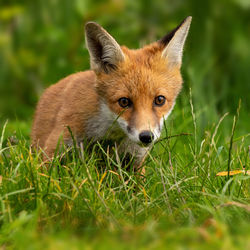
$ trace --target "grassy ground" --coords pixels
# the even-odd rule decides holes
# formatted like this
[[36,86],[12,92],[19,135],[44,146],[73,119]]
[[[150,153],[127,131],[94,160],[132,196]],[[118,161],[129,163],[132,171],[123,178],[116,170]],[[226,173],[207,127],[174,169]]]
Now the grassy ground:
[[[250,249],[250,176],[244,173],[232,176],[215,176],[220,171],[249,169],[249,135],[239,135],[237,128],[240,118],[236,111],[234,118],[226,114],[202,134],[198,129],[200,112],[195,112],[191,103],[181,110],[179,103],[167,123],[161,140],[154,147],[145,163],[146,175],[144,181],[132,172],[127,172],[121,168],[119,157],[112,157],[113,147],[106,151],[104,145],[98,144],[91,148],[86,145],[81,149],[73,148],[71,153],[66,153],[63,161],[56,157],[47,167],[42,164],[39,152],[32,153],[28,141],[20,132],[13,136],[7,136],[13,124],[7,124],[2,130],[0,144],[0,173],[1,177],[0,192],[0,244],[6,249],[78,249],[82,248],[91,249],[159,249],[163,248],[180,249]],[[225,128],[231,126],[230,134]]]

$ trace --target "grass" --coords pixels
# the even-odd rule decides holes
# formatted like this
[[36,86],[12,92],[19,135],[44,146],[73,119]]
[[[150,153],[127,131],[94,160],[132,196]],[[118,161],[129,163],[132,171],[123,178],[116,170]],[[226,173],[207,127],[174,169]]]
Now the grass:
[[[222,177],[215,175],[220,171],[239,169],[249,169],[249,135],[238,135],[237,122],[240,124],[239,109],[234,118],[226,114],[202,133],[198,129],[201,116],[195,110],[192,102],[183,111],[178,105],[166,124],[162,139],[154,146],[145,163],[146,177],[144,181],[131,171],[122,170],[121,159],[115,154],[115,148],[107,148],[99,142],[90,147],[86,143],[80,148],[74,147],[69,153],[65,148],[63,161],[58,156],[46,167],[41,160],[41,152],[31,152],[29,140],[20,133],[15,137],[9,136],[8,123],[2,129],[0,144],[0,243],[3,249],[79,249],[83,248],[90,249],[159,249],[163,248],[178,249],[245,249],[250,248],[250,176],[245,174]],[[232,130],[231,134],[224,134],[230,123]]]

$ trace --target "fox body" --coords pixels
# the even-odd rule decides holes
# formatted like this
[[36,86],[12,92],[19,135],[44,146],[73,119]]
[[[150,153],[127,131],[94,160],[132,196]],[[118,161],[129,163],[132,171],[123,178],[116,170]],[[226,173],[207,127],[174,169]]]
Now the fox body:
[[159,138],[164,121],[173,109],[176,98],[181,89],[182,79],[180,72],[183,48],[192,18],[188,17],[173,31],[158,41],[138,50],[131,50],[124,46],[119,46],[115,39],[100,26],[92,21],[85,25],[85,38],[90,57],[91,70],[70,75],[47,89],[42,96],[37,106],[32,129],[32,144],[43,149],[45,156],[49,158],[53,157],[60,136],[62,136],[65,144],[72,145],[72,138],[68,126],[79,144],[83,139],[99,140],[105,137],[117,142],[120,151],[134,155],[138,164],[142,160],[151,144]]

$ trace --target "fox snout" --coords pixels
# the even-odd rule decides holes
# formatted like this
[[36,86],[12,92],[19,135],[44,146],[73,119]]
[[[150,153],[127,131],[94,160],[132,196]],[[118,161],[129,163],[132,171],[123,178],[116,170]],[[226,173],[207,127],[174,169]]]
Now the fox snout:
[[141,144],[145,146],[147,146],[157,140],[160,136],[160,130],[159,128],[155,129],[150,129],[150,128],[146,130],[139,130],[133,129],[132,128],[131,133],[128,133],[128,137],[133,141],[139,144]]
[[148,145],[146,144],[150,144],[154,139],[154,134],[150,131],[143,131],[139,134],[139,138],[142,143]]
[[155,129],[148,127],[150,128],[145,129],[145,128],[140,130],[132,126],[127,125],[125,121],[121,119],[119,119],[118,122],[120,125],[120,126],[125,132],[130,140],[140,145],[147,146],[148,146],[155,141],[160,137],[160,129],[157,125],[157,128]]
[[138,130],[134,128],[131,128],[127,130],[127,134],[130,139],[140,145],[147,146],[154,142],[155,141],[160,137],[160,129],[158,128],[156,129]]

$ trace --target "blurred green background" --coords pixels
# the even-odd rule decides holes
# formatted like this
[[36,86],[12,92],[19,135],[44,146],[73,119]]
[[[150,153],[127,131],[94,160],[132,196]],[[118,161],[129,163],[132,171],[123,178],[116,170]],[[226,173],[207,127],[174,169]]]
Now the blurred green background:
[[[183,67],[184,87],[177,104],[177,109],[189,104],[189,88],[192,88],[193,97],[195,108],[199,115],[199,130],[203,131],[208,126],[215,122],[226,112],[234,115],[240,98],[242,103],[238,128],[241,134],[249,133],[250,87],[250,0],[214,0],[206,1],[188,0],[156,0],[152,1],[118,0],[97,1],[83,0],[65,0],[5,1],[1,0],[0,5],[0,126],[8,119],[13,131],[18,128],[23,130],[24,135],[28,136],[35,106],[44,88],[56,82],[69,74],[89,68],[89,57],[84,42],[84,23],[90,20],[98,22],[114,36],[118,42],[131,48],[136,48],[159,39],[176,26],[187,16],[194,16],[185,50]],[[231,121],[227,128],[231,131]]]

